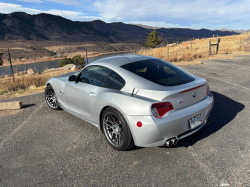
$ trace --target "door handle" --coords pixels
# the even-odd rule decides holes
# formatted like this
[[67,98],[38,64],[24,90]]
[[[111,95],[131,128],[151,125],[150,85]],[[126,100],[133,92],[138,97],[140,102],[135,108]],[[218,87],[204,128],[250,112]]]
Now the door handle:
[[95,98],[96,96],[96,94],[92,92],[91,93],[90,91],[89,96]]

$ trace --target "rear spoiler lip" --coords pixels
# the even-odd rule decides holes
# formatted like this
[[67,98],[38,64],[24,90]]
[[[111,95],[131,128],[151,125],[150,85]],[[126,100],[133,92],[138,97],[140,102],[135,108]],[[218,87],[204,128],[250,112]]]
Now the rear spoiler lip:
[[191,88],[180,92],[180,93],[184,93],[190,91],[201,87],[207,84],[202,84],[202,85]]

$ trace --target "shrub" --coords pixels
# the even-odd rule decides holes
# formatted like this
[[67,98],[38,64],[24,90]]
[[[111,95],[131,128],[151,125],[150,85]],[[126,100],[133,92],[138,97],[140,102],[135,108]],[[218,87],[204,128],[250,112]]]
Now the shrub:
[[147,41],[145,41],[145,44],[147,47],[154,48],[158,45],[162,43],[163,39],[162,41],[162,37],[160,37],[158,32],[154,30],[150,33],[149,32],[149,36],[147,36]]
[[82,56],[79,54],[77,55],[72,58],[69,57],[69,58],[65,56],[61,61],[59,65],[58,66],[58,67],[62,67],[68,64],[74,64],[80,66],[84,66],[86,62],[85,61],[84,57],[80,57]]

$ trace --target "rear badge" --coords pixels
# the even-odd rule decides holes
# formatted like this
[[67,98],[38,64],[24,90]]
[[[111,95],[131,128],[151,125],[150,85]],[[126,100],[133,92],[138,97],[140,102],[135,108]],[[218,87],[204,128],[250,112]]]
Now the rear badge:
[[193,97],[194,99],[197,95],[196,91],[194,91],[193,93]]
[[185,101],[181,100],[177,102],[179,103],[179,104],[184,102]]

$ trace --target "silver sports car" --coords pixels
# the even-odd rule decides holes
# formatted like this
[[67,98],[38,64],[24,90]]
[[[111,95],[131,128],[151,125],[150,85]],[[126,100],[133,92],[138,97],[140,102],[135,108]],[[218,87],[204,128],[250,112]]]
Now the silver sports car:
[[48,80],[45,92],[45,98],[49,106],[53,109],[62,109],[96,126],[99,130],[103,132],[108,143],[114,148],[118,150],[126,150],[135,145],[140,147],[165,146],[170,147],[177,144],[179,140],[194,133],[211,121],[209,115],[213,107],[214,101],[206,80],[198,77],[168,62],[157,58],[146,56],[129,55],[106,58],[91,63],[84,67],[81,71],[70,76],[52,78]]

